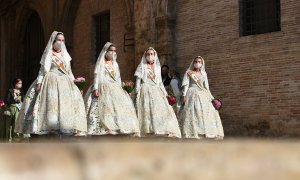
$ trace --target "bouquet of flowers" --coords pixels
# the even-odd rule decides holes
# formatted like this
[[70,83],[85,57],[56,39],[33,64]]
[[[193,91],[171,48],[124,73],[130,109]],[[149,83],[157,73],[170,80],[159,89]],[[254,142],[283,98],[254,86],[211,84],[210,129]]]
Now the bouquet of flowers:
[[1,109],[4,105],[5,107],[5,105],[4,101],[0,100],[0,107]]
[[80,89],[78,90],[83,90],[84,89],[86,85],[86,81],[85,78],[81,77],[79,77],[74,80],[75,85]]
[[212,102],[213,105],[216,110],[220,110],[222,107],[222,101],[219,99],[213,99]]
[[168,101],[171,106],[173,106],[176,102],[176,97],[174,95],[171,95],[167,96]]
[[5,101],[0,100],[0,111],[2,115],[2,112],[4,116],[10,116],[11,114],[9,109],[4,102]]
[[126,81],[124,82],[123,83],[123,89],[129,93],[130,93],[134,90],[135,86],[135,83],[132,81]]

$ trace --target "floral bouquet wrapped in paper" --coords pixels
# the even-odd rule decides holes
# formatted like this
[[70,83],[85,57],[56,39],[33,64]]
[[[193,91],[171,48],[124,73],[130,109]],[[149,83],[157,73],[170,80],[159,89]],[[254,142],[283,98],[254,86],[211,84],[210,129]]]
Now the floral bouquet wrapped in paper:
[[75,79],[74,82],[79,89],[79,90],[83,90],[84,89],[86,85],[86,81],[85,78],[81,77],[79,77]]
[[135,86],[135,83],[132,81],[126,81],[124,82],[123,83],[123,89],[129,93],[130,93],[134,90]]
[[168,101],[171,106],[173,106],[176,102],[176,97],[174,95],[171,95],[167,96]]

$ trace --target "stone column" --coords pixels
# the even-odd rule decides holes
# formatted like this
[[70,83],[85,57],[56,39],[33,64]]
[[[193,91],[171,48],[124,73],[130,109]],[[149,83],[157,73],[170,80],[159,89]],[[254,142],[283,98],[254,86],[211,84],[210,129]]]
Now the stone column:
[[160,57],[160,61],[162,65],[166,64],[172,67],[175,67],[176,63],[174,62],[176,61],[175,54],[175,27],[175,22],[176,22],[175,18],[170,17],[166,16],[161,16],[163,17],[156,17],[155,19],[157,30],[157,50]]
[[159,1],[157,5],[157,15],[155,19],[155,21],[157,32],[157,50],[160,57],[160,61],[162,65],[165,64],[170,66],[170,68],[174,68],[176,67],[175,44],[175,36],[176,14],[176,10],[175,6],[176,4],[176,0],[159,0]]
[[142,55],[147,47],[152,46],[157,50],[160,60],[161,64],[166,64],[174,68],[176,67],[175,44],[175,36],[176,14],[176,0],[157,0],[151,1],[141,0],[139,1],[135,1],[135,21],[135,36],[136,48],[135,46],[136,63],[139,63]]
[[150,46],[155,47],[153,48],[157,49],[156,44],[157,46],[156,33],[156,25],[155,20],[157,4],[157,0],[150,1],[148,0],[138,0],[140,1],[135,1],[134,8],[134,12],[135,40],[135,56],[136,62],[135,66],[137,67],[145,50]]
[[124,75],[125,79],[123,80],[134,80],[134,74],[136,66],[135,59],[135,45],[134,26],[134,20],[133,22],[134,16],[134,0],[125,0],[126,5],[126,9],[127,21],[126,26],[125,24],[126,31],[124,35],[124,46],[123,50],[125,53],[125,61],[126,61],[128,65],[128,70],[125,72],[128,73]]

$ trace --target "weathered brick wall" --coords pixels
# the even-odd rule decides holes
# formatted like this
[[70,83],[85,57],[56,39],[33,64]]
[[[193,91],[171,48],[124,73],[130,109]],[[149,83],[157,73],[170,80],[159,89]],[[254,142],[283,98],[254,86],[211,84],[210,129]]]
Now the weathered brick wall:
[[[73,72],[75,76],[85,76],[90,84],[92,83],[94,67],[92,42],[93,38],[93,31],[92,16],[107,10],[111,9],[111,42],[116,44],[118,51],[118,59],[123,80],[132,79],[134,71],[145,49],[150,46],[154,46],[163,57],[161,59],[166,61],[182,75],[194,56],[199,55],[203,56],[206,61],[206,68],[208,73],[211,90],[215,97],[221,97],[224,103],[224,107],[220,112],[226,135],[250,135],[289,136],[300,135],[299,89],[300,73],[300,47],[299,14],[300,2],[293,0],[281,0],[281,32],[276,32],[244,37],[239,37],[239,8],[238,1],[216,1],[202,0],[177,1],[175,31],[175,40],[171,39],[167,35],[173,32],[160,23],[166,23],[163,10],[158,11],[160,5],[171,1],[166,1],[162,3],[158,0],[149,1],[143,0],[134,1],[132,27],[128,30],[128,0],[94,0],[90,1],[82,0],[74,17],[75,21],[71,30],[73,34],[72,44],[69,44],[73,60]],[[64,20],[68,14],[66,5],[72,1],[66,0],[59,1],[59,10],[58,17],[54,18],[54,1],[30,0],[28,1],[20,1],[1,17],[1,49],[0,53],[1,71],[1,98],[4,97],[9,79],[18,74],[15,69],[22,58],[18,52],[26,25],[26,17],[28,9],[36,10],[41,18],[44,30],[45,41],[47,42],[51,33],[57,25],[57,30],[67,29]],[[128,32],[134,32],[135,46],[127,48],[127,52],[123,52],[123,35]],[[170,63],[167,59],[175,47],[175,53],[172,58]],[[67,46],[70,41],[70,37],[66,37]],[[162,43],[164,39],[169,42]],[[166,29],[156,29],[162,27]]]
[[132,69],[128,68],[128,64],[134,61],[134,53],[128,53],[123,51],[123,38],[126,31],[125,27],[127,18],[124,0],[109,1],[111,0],[101,0],[99,1],[82,1],[79,8],[74,27],[74,42],[73,65],[73,69],[75,76],[85,76],[90,84],[91,84],[93,80],[95,63],[93,60],[94,48],[92,44],[94,35],[93,34],[93,16],[105,11],[110,10],[110,30],[111,28],[110,36],[111,42],[115,44],[117,48],[118,60],[119,65],[121,70],[121,75],[123,80],[129,79]]
[[[54,1],[45,0],[45,1],[40,0],[32,1],[28,1],[19,1],[7,11],[7,15],[1,17],[1,24],[5,25],[2,30],[1,37],[5,38],[5,44],[2,48],[5,54],[1,55],[1,65],[6,66],[5,72],[1,70],[1,80],[3,79],[5,85],[1,85],[1,98],[4,98],[8,86],[8,82],[16,76],[19,76],[22,68],[18,62],[22,61],[21,50],[22,44],[27,19],[31,11],[35,11],[38,12],[42,22],[44,32],[45,46],[53,30],[64,31],[66,38],[66,43],[73,59],[72,63],[74,76],[85,76],[90,84],[92,82],[95,63],[93,60],[94,51],[92,44],[94,36],[93,33],[93,24],[92,17],[104,11],[109,10],[111,11],[110,22],[111,33],[110,40],[116,45],[118,53],[118,61],[121,71],[122,79],[124,80],[133,78],[133,73],[135,68],[134,57],[134,47],[127,47],[125,53],[123,47],[124,39],[123,41],[124,34],[128,32],[126,25],[128,24],[125,1],[121,0],[111,1],[107,0],[93,1],[81,1],[74,17],[74,24],[67,22],[70,11],[74,11],[67,5],[75,2],[67,0],[62,0],[57,2],[58,12],[56,15],[55,5]],[[73,32],[73,37],[68,36]],[[65,27],[70,25],[74,27]]]
[[282,31],[251,36],[239,37],[239,8],[238,1],[213,1],[205,0],[201,1],[193,0],[188,1],[177,1],[177,14],[176,37],[177,57],[178,69],[182,74],[190,63],[192,58],[200,54],[206,61],[206,68],[208,75],[211,90],[215,97],[221,97],[224,102],[224,108],[220,112],[226,135],[257,135],[280,136],[291,136],[300,134],[300,113],[299,109],[300,83],[300,32],[299,14],[300,2],[295,0],[281,0],[281,27]]

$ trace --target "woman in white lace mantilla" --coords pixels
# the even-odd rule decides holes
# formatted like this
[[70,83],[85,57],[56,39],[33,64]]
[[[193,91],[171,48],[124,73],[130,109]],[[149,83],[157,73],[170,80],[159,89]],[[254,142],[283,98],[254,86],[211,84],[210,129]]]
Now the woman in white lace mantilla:
[[208,138],[223,139],[224,135],[223,128],[220,117],[218,111],[214,107],[211,102],[214,98],[211,94],[209,87],[208,81],[207,74],[205,70],[205,64],[204,60],[201,56],[197,56],[191,63],[184,76],[183,83],[182,81],[183,93],[182,102],[184,106],[182,112],[181,122],[182,128],[182,136],[185,138],[201,138],[205,137]]
[[176,116],[166,97],[168,95],[164,87],[161,77],[161,68],[157,53],[154,49],[150,47],[145,52],[137,69],[135,73],[136,79],[136,90],[137,94],[136,103],[138,117],[140,129],[143,136],[152,135],[160,136],[175,137],[180,138],[181,134]]
[[74,83],[74,77],[72,73],[70,64],[71,58],[67,51],[64,42],[64,35],[60,32],[54,31],[50,38],[40,61],[41,67],[37,78],[30,87],[24,99],[24,102],[22,106],[18,120],[16,122],[16,126],[15,131],[21,133],[26,133],[42,135],[43,134],[57,134],[80,135],[85,135],[87,130],[86,116],[83,98],[80,91]]
[[131,134],[136,136],[140,135],[136,113],[133,102],[127,92],[123,90],[121,80],[119,67],[117,61],[116,47],[111,43],[107,42],[103,48],[97,60],[97,61],[94,73],[94,83],[89,89],[85,97],[85,101],[87,114],[88,126],[88,135],[124,134]]

